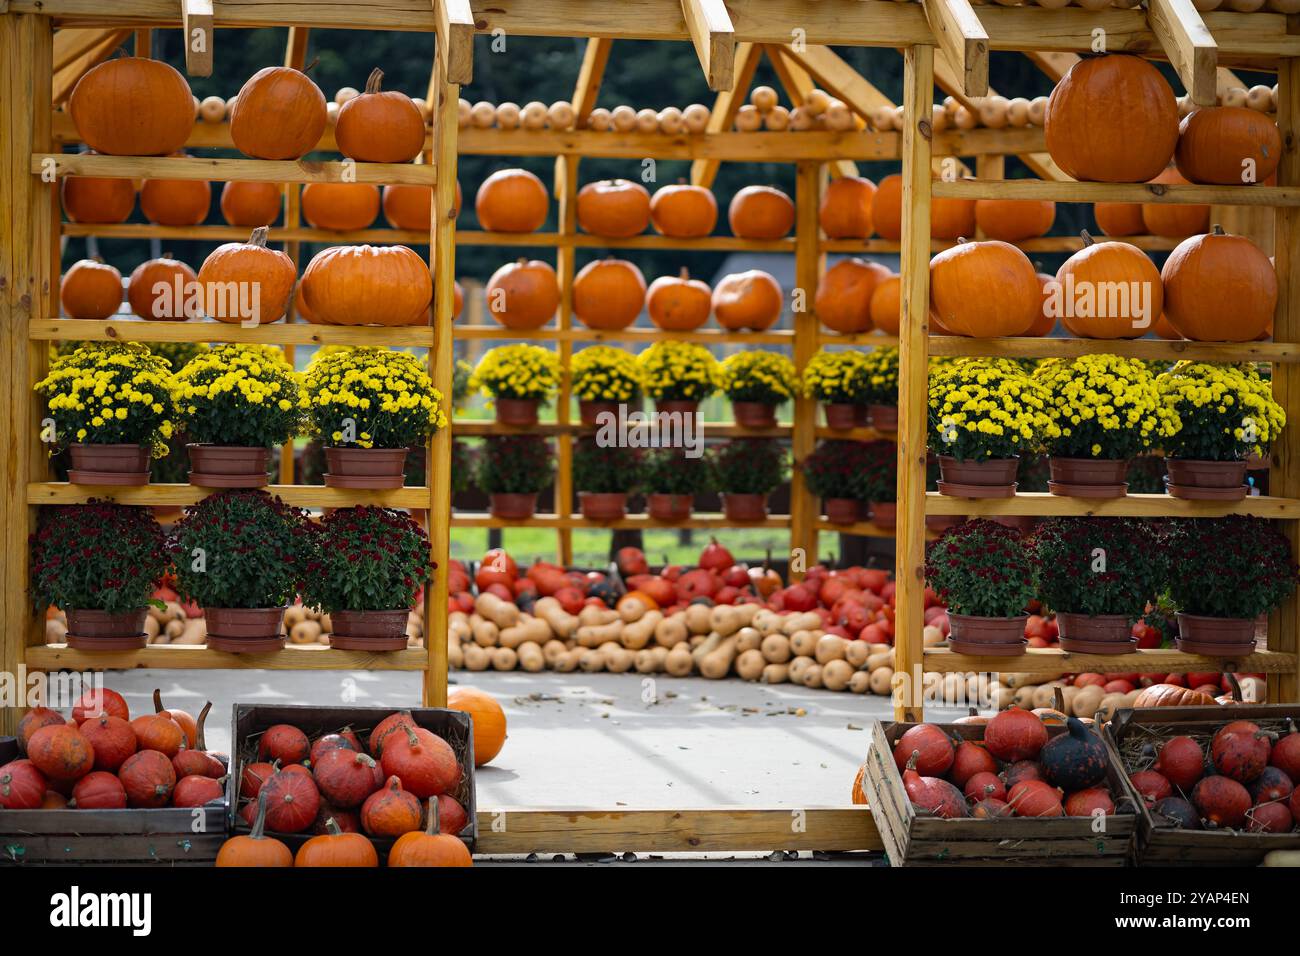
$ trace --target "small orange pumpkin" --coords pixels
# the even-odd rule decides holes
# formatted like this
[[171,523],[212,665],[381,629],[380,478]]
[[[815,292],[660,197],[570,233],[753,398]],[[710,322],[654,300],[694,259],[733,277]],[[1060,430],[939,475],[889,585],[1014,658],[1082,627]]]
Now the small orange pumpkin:
[[857,258],[845,258],[826,272],[818,286],[815,298],[815,309],[818,320],[829,329],[844,334],[862,333],[871,330],[871,300],[878,285],[892,275],[884,265]]
[[1055,329],[1057,317],[1048,310],[1047,305],[1049,297],[1052,293],[1053,285],[1057,277],[1037,271],[1036,275],[1042,292],[1042,306],[1039,316],[1031,327],[1022,334],[1027,337],[1046,337]]
[[663,235],[678,238],[698,238],[711,234],[716,225],[718,210],[716,199],[710,190],[702,186],[683,183],[663,186],[653,194],[650,205],[651,220],[656,230]]
[[979,242],[962,242],[935,255],[931,261],[931,311],[939,323],[953,334],[977,337],[1019,336],[1034,324],[1042,309],[1042,291],[1033,265],[1020,249],[999,239]]
[[440,827],[439,802],[437,797],[430,797],[428,802],[426,831],[410,831],[398,837],[389,853],[387,863],[388,867],[472,867],[472,858],[464,842],[457,837],[442,833]]
[[648,191],[640,184],[621,179],[611,179],[586,184],[578,193],[576,200],[576,217],[581,228],[590,234],[612,238],[626,238],[643,233],[650,221],[650,197]]
[[507,721],[502,707],[493,696],[472,688],[457,689],[449,696],[447,706],[451,709],[463,711],[471,715],[474,731],[474,755],[475,767],[487,764],[499,754],[507,737]]
[[[389,184],[383,188],[382,205],[385,218],[392,228],[420,232],[430,232],[432,225],[432,187],[406,184]],[[453,215],[459,215],[462,199],[461,186],[457,182]]]
[[258,795],[256,812],[249,835],[236,835],[229,838],[220,847],[215,862],[215,867],[293,867],[294,857],[288,846],[276,838],[265,837],[265,822],[268,796],[263,792]]
[[432,280],[425,261],[407,246],[333,246],[318,253],[309,264],[302,277],[304,299],[314,320],[325,325],[362,325],[403,326],[426,324],[432,295]]
[[1275,173],[1281,157],[1282,143],[1278,129],[1273,119],[1257,110],[1246,107],[1225,106],[1196,109],[1181,121],[1175,159],[1179,172],[1191,183],[1229,185],[1238,185],[1264,182]]
[[[1148,332],[1164,307],[1164,293],[1160,275],[1151,259],[1141,250],[1131,244],[1120,241],[1095,242],[1087,231],[1082,231],[1084,248],[1070,256],[1059,269],[1056,279],[1059,288],[1048,291],[1049,303],[1055,301],[1060,308],[1049,308],[1048,313],[1059,316],[1066,329],[1077,337],[1103,339],[1137,338]],[[1079,311],[1095,313],[1091,315],[1070,314]],[[1066,297],[1073,297],[1074,303],[1065,302]]]
[[537,176],[524,169],[515,168],[495,171],[481,184],[476,197],[476,214],[482,229],[488,231],[523,233],[535,231],[545,223],[549,209],[549,200],[546,188]]
[[975,214],[977,227],[990,239],[997,239],[1013,243],[1043,236],[1051,229],[1055,219],[1055,203],[1051,201],[983,199],[975,202]]
[[419,829],[421,817],[421,806],[418,798],[402,788],[402,780],[395,775],[389,777],[384,787],[369,795],[363,803],[360,814],[363,828],[372,836],[396,837]]
[[775,278],[764,270],[749,270],[725,276],[714,288],[712,306],[718,322],[725,328],[735,331],[743,330],[764,331],[776,323],[780,316],[783,304],[783,290]]
[[342,831],[332,816],[325,820],[326,833],[313,837],[302,844],[295,855],[293,865],[297,867],[316,868],[378,868],[378,856],[374,846],[367,837],[359,833]]
[[340,106],[335,126],[335,139],[340,152],[352,159],[363,162],[404,163],[414,159],[423,149],[426,129],[422,116],[410,97],[402,92],[382,90],[383,71],[375,67],[368,78],[364,91]]
[[610,257],[589,263],[580,270],[573,280],[572,299],[573,313],[587,328],[605,330],[619,330],[627,328],[634,322],[644,306],[646,294],[646,283],[640,270],[631,262]]
[[892,274],[878,281],[870,300],[870,321],[872,326],[889,335],[898,335],[901,324],[901,275]]
[[[934,197],[931,202],[931,236],[936,239],[951,240],[974,234],[976,228],[974,200],[954,198]],[[872,204],[872,215],[875,231],[881,238],[891,241],[901,241],[902,217],[902,177],[897,173],[883,178],[879,183]]]
[[135,204],[136,188],[130,179],[113,179],[97,177],[69,176],[63,179],[61,186],[61,200],[64,211],[71,222],[103,224],[121,223],[129,219]]
[[786,236],[794,225],[795,207],[790,197],[780,190],[769,186],[747,186],[737,192],[730,203],[728,214],[731,231],[737,237],[756,240],[774,240]]
[[1183,336],[1170,324],[1166,315],[1162,313],[1153,325],[1152,331],[1157,337],[1168,340],[1182,340]]
[[324,96],[313,80],[304,73],[291,67],[266,67],[253,74],[239,90],[229,114],[229,130],[234,146],[247,157],[268,160],[297,160],[317,147],[327,124],[327,104]]
[[1250,341],[1260,337],[1271,328],[1278,296],[1276,272],[1268,257],[1247,237],[1227,235],[1217,223],[1211,233],[1188,238],[1178,245],[1167,258],[1161,273],[1164,285],[1164,309],[1170,325],[1184,337],[1196,341]]
[[689,271],[683,266],[678,276],[661,276],[650,284],[646,298],[646,307],[652,321],[658,328],[670,331],[690,331],[705,325],[712,310],[712,291],[706,283],[690,278]]
[[[210,308],[211,317],[230,324],[252,321],[254,325],[275,322],[284,316],[297,275],[293,260],[284,252],[267,248],[267,226],[257,226],[246,243],[224,243],[209,255],[199,270],[198,280],[204,291],[204,298]],[[251,288],[257,290],[256,315],[243,314],[240,308],[242,296],[221,295],[219,290],[227,288]]]
[[[1153,235],[1180,239],[1194,235],[1203,234],[1209,229],[1210,206],[1205,204],[1186,204],[1144,203],[1141,207],[1145,231]],[[1188,184],[1185,178],[1175,169],[1170,167],[1153,179],[1153,183],[1180,185]]]
[[97,152],[112,155],[151,156],[169,155],[181,149],[192,132],[196,116],[195,101],[185,77],[167,63],[146,58],[125,57],[104,61],[93,67],[80,78],[69,97],[67,108],[82,141]]
[[1146,228],[1142,213],[1142,205],[1134,203],[1120,203],[1098,202],[1093,205],[1094,218],[1100,231],[1109,237],[1119,237],[1145,234]]
[[868,805],[868,800],[864,790],[864,784],[867,765],[865,761],[858,769],[853,781],[851,789],[851,803],[855,805]]
[[200,224],[206,219],[211,205],[211,187],[209,182],[200,180],[145,179],[139,193],[141,211],[150,222],[166,226],[191,226]]
[[842,176],[830,181],[823,193],[819,210],[819,222],[827,237],[833,239],[867,239],[873,232],[873,202],[877,188],[869,178],[853,176]]
[[370,226],[378,215],[381,201],[378,186],[366,183],[329,183],[316,182],[305,185],[301,195],[301,213],[309,224],[317,228],[344,232],[361,230]]
[[64,311],[70,318],[79,319],[103,320],[116,313],[122,301],[122,276],[116,268],[97,260],[83,259],[72,265],[62,277],[60,291],[60,298]]
[[[180,321],[200,316],[188,314],[185,310],[185,301],[192,283],[197,283],[197,275],[188,265],[165,254],[160,258],[147,261],[137,266],[128,280],[127,299],[133,313],[141,318]],[[162,286],[167,288],[167,292],[160,291]]]
[[1158,683],[1143,689],[1134,700],[1132,706],[1138,708],[1168,706],[1208,706],[1216,703],[1215,699],[1209,695],[1192,689],[1163,683]]
[[270,226],[278,218],[283,200],[283,188],[276,183],[231,181],[224,185],[220,199],[220,207],[223,217],[229,225],[243,227]]
[[510,329],[529,330],[540,328],[553,319],[561,298],[558,280],[553,268],[545,261],[520,258],[499,268],[489,280],[485,289],[485,297],[489,313],[502,325]]

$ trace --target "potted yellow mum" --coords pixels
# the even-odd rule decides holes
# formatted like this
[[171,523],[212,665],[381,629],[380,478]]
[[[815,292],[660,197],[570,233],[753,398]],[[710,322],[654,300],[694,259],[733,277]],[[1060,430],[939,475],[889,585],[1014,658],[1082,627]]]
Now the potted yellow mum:
[[617,415],[620,406],[640,405],[641,371],[634,356],[623,349],[609,346],[592,346],[575,353],[570,363],[571,389],[579,404],[580,419],[583,426],[595,427],[602,412]]
[[793,363],[785,355],[763,350],[737,352],[728,356],[721,364],[721,389],[731,401],[736,424],[745,428],[761,429],[774,427],[776,423],[776,408],[794,398],[797,387],[798,377]]
[[514,344],[493,348],[484,354],[474,372],[471,385],[495,401],[497,423],[520,427],[529,427],[538,424],[539,406],[552,398],[558,388],[560,373],[558,358],[552,350],[535,345]]
[[720,381],[720,370],[717,362],[706,347],[693,343],[671,340],[665,340],[653,344],[638,355],[637,362],[641,370],[643,387],[646,395],[655,400],[657,411],[669,413],[696,414],[700,401],[717,392]]

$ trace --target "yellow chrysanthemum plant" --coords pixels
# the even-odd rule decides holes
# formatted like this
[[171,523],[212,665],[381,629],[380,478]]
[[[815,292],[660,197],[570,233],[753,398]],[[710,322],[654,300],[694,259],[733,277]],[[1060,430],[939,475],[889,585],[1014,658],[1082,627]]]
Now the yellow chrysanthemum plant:
[[202,352],[187,362],[177,374],[178,398],[184,430],[189,438],[200,444],[269,448],[292,440],[304,427],[306,400],[300,389],[299,377],[278,347],[263,345],[226,344]]
[[724,359],[720,367],[721,389],[731,402],[737,424],[748,427],[770,427],[776,424],[775,409],[794,398],[799,390],[799,378],[797,370],[789,358],[782,354],[764,350],[735,352]]
[[540,346],[524,344],[511,344],[490,349],[482,356],[471,378],[471,387],[494,401],[498,423],[524,426],[536,424],[538,417],[538,406],[551,400],[557,391],[560,380],[560,366],[556,352]]
[[594,424],[594,416],[605,406],[629,405],[638,403],[642,389],[641,370],[634,356],[624,349],[607,346],[591,346],[574,354],[570,363],[571,392],[579,402],[584,423]]
[[659,403],[697,403],[715,393],[721,385],[721,370],[719,364],[705,346],[694,343],[671,340],[655,342],[637,356],[645,394]]
[[868,422],[879,430],[890,432],[896,431],[898,418],[899,352],[895,346],[875,347],[865,352],[866,396],[868,407]]

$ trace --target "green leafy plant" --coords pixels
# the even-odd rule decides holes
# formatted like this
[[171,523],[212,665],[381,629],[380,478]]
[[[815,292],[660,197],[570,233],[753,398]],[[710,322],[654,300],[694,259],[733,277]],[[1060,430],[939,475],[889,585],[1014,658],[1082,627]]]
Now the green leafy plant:
[[53,605],[63,609],[90,610],[123,613],[146,607],[170,564],[164,533],[147,508],[92,500],[88,504],[41,507],[36,529],[30,540],[30,592],[38,610]]
[[194,357],[177,373],[178,397],[183,427],[189,438],[195,442],[245,446],[271,446],[290,441],[304,426],[306,397],[300,393],[298,376],[286,360],[282,350],[272,346],[231,343],[207,350]]
[[454,408],[462,408],[468,399],[471,391],[471,382],[473,371],[472,366],[463,359],[457,359],[454,364],[453,371],[452,403]]
[[1166,522],[1160,543],[1171,559],[1167,580],[1170,597],[1181,610],[1190,614],[1230,618],[1254,618],[1279,606],[1296,589],[1297,573],[1289,541],[1281,530],[1268,521],[1236,514],[1218,518],[1172,519]]
[[528,494],[540,492],[550,485],[554,476],[554,453],[551,445],[545,438],[535,435],[499,435],[486,438],[475,463],[475,470],[478,487],[487,494],[512,493]]
[[1035,566],[1018,531],[990,520],[975,519],[950,528],[927,546],[926,582],[947,605],[950,613],[984,617],[1013,617],[1024,614],[1030,601],[1036,597]]
[[359,506],[336,510],[323,518],[315,531],[316,543],[313,560],[308,564],[303,589],[303,602],[327,612],[400,610],[414,606],[417,594],[432,570],[429,539],[422,527],[404,512],[373,506]]
[[865,462],[859,484],[862,499],[876,503],[894,503],[897,498],[897,474],[898,452],[896,443],[887,439],[878,439],[865,443]]
[[667,448],[649,450],[645,453],[641,488],[648,493],[684,495],[691,495],[710,490],[711,473],[707,461],[702,457],[691,458],[686,456],[683,450]]
[[1132,621],[1140,620],[1148,603],[1156,599],[1168,575],[1167,554],[1159,545],[1157,528],[1150,522],[1132,518],[1092,517],[1051,517],[1040,522],[1028,540],[1029,552],[1038,566],[1040,598],[1053,611],[1092,615],[1126,615]]
[[574,444],[572,469],[574,489],[594,493],[607,493],[634,492],[639,486],[642,473],[642,454],[640,448],[622,447],[614,445],[604,446],[593,436],[584,436]]
[[432,431],[448,425],[444,396],[434,386],[423,363],[413,355],[381,347],[348,347],[319,350],[303,375],[311,429],[328,446],[366,448],[409,448],[424,445]]
[[1040,362],[1032,377],[1045,388],[1048,396],[1047,414],[1058,432],[1045,442],[1049,455],[1073,458],[1125,459],[1158,446],[1179,430],[1178,414],[1163,399],[1155,377],[1143,361],[1105,354],[1092,354],[1073,359],[1050,358]]
[[721,389],[732,402],[755,402],[770,405],[780,405],[792,399],[798,390],[799,376],[791,360],[780,353],[762,350],[735,352],[721,362]]
[[1009,360],[961,358],[931,365],[928,392],[928,422],[930,449],[938,455],[949,456],[961,461],[1011,458],[1036,449],[1044,441],[1056,437],[1059,430],[1046,413],[1049,397],[1042,385],[1036,382],[1016,363]]
[[865,442],[849,440],[832,439],[819,442],[811,454],[806,457],[803,464],[803,471],[808,489],[813,495],[822,498],[866,499],[863,478],[871,455]]
[[713,474],[713,487],[722,492],[737,494],[770,494],[786,480],[789,468],[788,452],[778,439],[738,438],[711,447],[708,452],[708,458]]
[[[475,455],[468,442],[456,438],[452,443],[450,467],[451,489],[453,493],[463,492],[469,489],[475,468]],[[408,482],[410,482],[409,471],[408,472]]]
[[1196,460],[1239,461],[1253,454],[1264,455],[1287,421],[1286,411],[1274,400],[1270,381],[1262,376],[1254,365],[1221,365],[1209,363],[1180,362],[1173,369],[1158,376],[1156,381],[1166,404],[1180,425],[1176,433],[1163,443],[1167,456]]

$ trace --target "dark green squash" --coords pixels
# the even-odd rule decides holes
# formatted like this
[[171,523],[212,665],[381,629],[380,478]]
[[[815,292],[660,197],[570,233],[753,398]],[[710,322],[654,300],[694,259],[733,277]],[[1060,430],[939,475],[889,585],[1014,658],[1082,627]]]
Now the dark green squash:
[[1071,717],[1066,721],[1067,732],[1054,737],[1041,749],[1039,759],[1044,775],[1049,782],[1069,792],[1091,787],[1105,780],[1107,768],[1107,753],[1102,740],[1077,718]]

